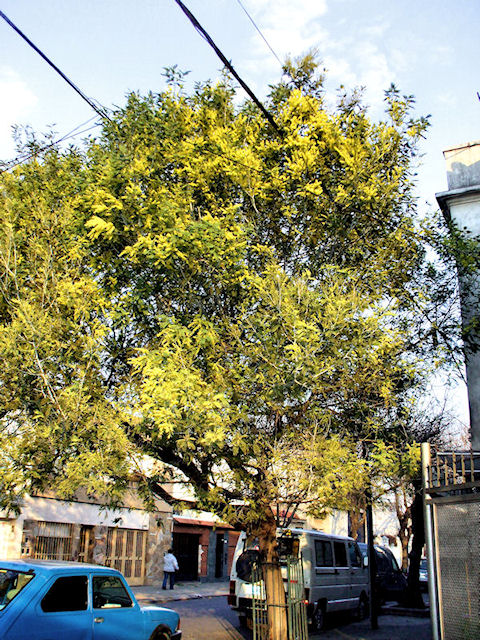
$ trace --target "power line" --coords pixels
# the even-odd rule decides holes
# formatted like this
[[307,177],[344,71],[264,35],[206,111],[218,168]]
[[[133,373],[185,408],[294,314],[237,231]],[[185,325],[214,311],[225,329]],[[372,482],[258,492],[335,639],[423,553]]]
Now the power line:
[[270,50],[283,69],[283,64],[278,56],[265,37],[259,28],[246,8],[240,0],[236,0],[245,13],[267,46]]
[[21,155],[11,160],[0,164],[9,165],[0,169],[0,173],[4,173],[12,169],[33,157],[46,151],[64,141],[83,134],[99,126],[102,123],[97,123],[80,131],[77,130],[90,122],[93,118],[90,119],[76,127],[68,133],[51,143],[33,151],[30,153],[25,155]]
[[243,81],[234,68],[214,42],[213,40],[190,11],[183,3],[181,0],[174,0],[182,10],[196,29],[208,43],[212,48],[223,63],[232,74],[249,96],[260,109],[263,114],[274,129],[280,133],[280,129],[272,116],[244,81]]
[[103,118],[111,121],[109,117],[107,116],[104,108],[99,109],[89,97],[76,85],[50,60],[25,34],[0,10],[0,15],[25,41],[70,85],[89,105],[95,112]]

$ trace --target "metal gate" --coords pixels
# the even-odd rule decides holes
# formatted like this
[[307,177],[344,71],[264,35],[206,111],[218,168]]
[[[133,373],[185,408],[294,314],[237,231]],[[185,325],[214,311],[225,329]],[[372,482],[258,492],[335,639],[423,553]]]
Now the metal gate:
[[73,525],[68,523],[62,523],[42,521],[35,522],[34,530],[33,549],[31,554],[31,558],[45,560],[72,560],[73,530]]
[[109,526],[107,534],[107,543],[105,564],[122,572],[130,585],[139,585],[143,584],[145,569],[145,560],[146,552],[147,532],[142,530],[115,528]]
[[[308,640],[308,634],[304,582],[303,565],[301,559],[295,558],[287,558],[286,564],[281,568],[285,590],[285,604],[269,605],[286,609],[288,634],[288,640]],[[253,640],[268,640],[268,614],[263,574],[266,563],[254,563],[252,571],[252,606],[253,628]]]
[[426,517],[426,531],[429,577],[430,604],[434,639],[449,640],[479,640],[480,631],[480,454],[471,452],[436,452],[432,458],[428,445],[423,445],[423,458]]

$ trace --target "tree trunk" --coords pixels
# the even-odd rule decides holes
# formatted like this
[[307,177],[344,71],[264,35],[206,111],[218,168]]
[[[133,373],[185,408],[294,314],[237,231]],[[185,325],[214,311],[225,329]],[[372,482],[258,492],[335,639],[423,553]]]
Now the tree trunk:
[[412,607],[420,608],[424,608],[424,601],[420,590],[419,575],[419,571],[423,548],[425,543],[424,517],[423,508],[423,497],[419,482],[415,484],[416,493],[411,508],[412,532],[413,530],[412,546],[410,554],[410,561],[408,575],[407,604]]
[[404,530],[400,529],[398,535],[401,545],[401,568],[404,573],[408,570],[408,551],[409,537]]
[[361,510],[353,510],[349,512],[350,520],[350,526],[351,530],[349,534],[352,537],[357,540],[360,529],[363,529],[365,523],[366,517],[366,513],[364,508]]
[[399,520],[399,529],[398,536],[401,544],[402,554],[402,561],[401,565],[402,571],[406,572],[408,568],[408,547],[412,532],[411,526],[408,524],[411,519],[411,507],[407,506],[407,497],[404,491],[403,500],[403,509],[397,489],[395,492],[395,506],[398,522]]
[[276,537],[276,522],[273,516],[267,520],[260,529],[258,537],[261,558],[264,563],[263,574],[265,589],[269,631],[268,640],[287,640],[287,623],[286,600],[284,584],[278,557]]

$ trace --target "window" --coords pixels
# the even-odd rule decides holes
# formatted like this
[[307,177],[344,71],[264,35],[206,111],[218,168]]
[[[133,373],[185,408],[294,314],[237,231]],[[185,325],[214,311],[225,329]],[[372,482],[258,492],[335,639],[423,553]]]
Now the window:
[[93,607],[97,609],[107,609],[131,607],[133,603],[121,579],[116,576],[104,575],[106,576],[97,576],[93,578]]
[[346,548],[345,542],[334,541],[335,565],[337,567],[348,567]]
[[18,572],[18,571],[8,569],[0,568],[0,610],[4,609],[13,599],[30,581],[34,577],[33,573]]
[[382,550],[376,549],[376,558],[377,570],[380,572],[385,573],[389,571],[390,569],[390,564],[388,558],[384,552]]
[[396,572],[400,572],[400,569],[396,559],[393,555],[393,554],[389,556],[393,571]]
[[352,567],[362,567],[362,557],[358,548],[355,543],[349,541],[348,546],[350,565]]
[[38,559],[63,560],[72,560],[73,524],[37,521],[34,528],[33,558]]
[[86,576],[69,576],[58,578],[41,601],[41,607],[44,612],[81,611],[87,609],[88,599],[88,581]]
[[330,540],[315,540],[315,545],[316,567],[333,567],[333,559],[332,546]]

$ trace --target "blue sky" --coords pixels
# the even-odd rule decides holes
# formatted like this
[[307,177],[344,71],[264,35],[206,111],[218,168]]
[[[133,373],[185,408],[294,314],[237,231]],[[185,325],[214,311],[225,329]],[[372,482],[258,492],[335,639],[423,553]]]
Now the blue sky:
[[[479,53],[480,1],[470,0],[241,0],[279,57],[298,55],[312,47],[316,48],[328,72],[328,87],[332,93],[342,83],[348,87],[366,85],[365,98],[375,118],[379,116],[385,88],[394,81],[402,92],[416,95],[418,114],[432,114],[432,126],[423,149],[426,155],[419,176],[419,195],[434,205],[434,193],[446,187],[442,150],[460,143],[480,139],[480,103],[475,92],[480,91]],[[190,70],[190,82],[217,77],[221,64],[205,42],[195,31],[173,0],[3,0],[1,8],[86,94],[106,106],[123,104],[125,93],[130,90],[155,91],[164,87],[163,67],[177,64],[181,69]],[[0,21],[0,159],[6,159],[15,154],[10,138],[10,128],[13,123],[29,124],[41,132],[51,125],[62,135],[94,115],[89,108],[4,21]],[[184,0],[251,87],[262,97],[280,76],[279,64],[256,31],[237,0]]]
[[[436,207],[434,194],[447,188],[442,150],[480,139],[480,71],[479,58],[480,2],[476,0],[241,0],[280,59],[316,48],[327,71],[327,87],[332,99],[340,83],[349,88],[365,86],[365,100],[374,118],[380,118],[384,91],[393,81],[403,93],[416,95],[418,114],[431,114],[432,125],[422,149],[424,155],[418,176],[418,192],[422,208]],[[106,107],[121,105],[128,90],[155,91],[164,88],[163,68],[177,64],[180,69],[190,70],[189,83],[217,77],[222,64],[172,0],[2,0],[0,8],[88,95]],[[46,131],[51,124],[61,136],[96,115],[92,110],[4,21],[0,19],[0,159],[6,160],[16,155],[10,134],[12,124],[29,124],[38,131]],[[246,81],[262,99],[280,76],[280,65],[253,26],[237,0],[184,0]]]

